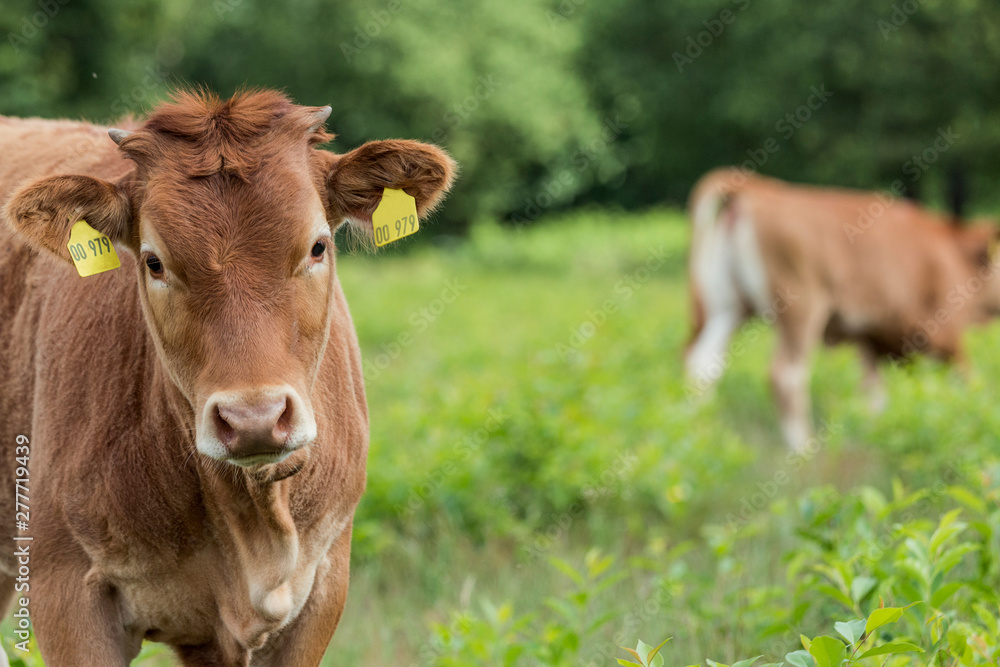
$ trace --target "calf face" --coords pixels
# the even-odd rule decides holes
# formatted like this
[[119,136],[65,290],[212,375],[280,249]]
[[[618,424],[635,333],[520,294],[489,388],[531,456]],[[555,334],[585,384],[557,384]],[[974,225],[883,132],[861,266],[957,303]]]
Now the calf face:
[[419,214],[431,209],[451,184],[454,164],[441,149],[411,141],[374,141],[342,156],[313,148],[330,137],[322,129],[330,108],[298,107],[276,93],[255,91],[225,101],[186,92],[159,108],[136,132],[110,131],[123,155],[135,162],[135,169],[114,183],[79,174],[46,178],[21,188],[7,205],[7,217],[18,232],[32,244],[69,261],[66,245],[73,222],[84,219],[137,259],[139,292],[147,324],[164,370],[189,407],[198,451],[214,459],[249,467],[277,463],[308,447],[318,435],[310,397],[331,328],[351,325],[345,314],[336,322],[333,230],[346,218],[363,233],[370,234],[372,214],[386,188],[402,189],[415,197]]
[[956,242],[970,269],[970,275],[965,284],[955,285],[949,297],[952,308],[959,308],[969,304],[975,311],[970,319],[982,322],[994,317],[1000,317],[1000,255],[997,251],[1000,240],[1000,228],[994,220],[977,220],[966,227],[955,228]]

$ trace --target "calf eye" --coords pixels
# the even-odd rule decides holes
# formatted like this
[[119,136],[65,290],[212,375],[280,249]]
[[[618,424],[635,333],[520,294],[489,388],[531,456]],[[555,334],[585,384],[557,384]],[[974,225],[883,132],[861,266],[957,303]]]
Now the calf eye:
[[151,254],[146,258],[145,263],[152,276],[156,278],[159,278],[163,276],[163,266],[159,258]]
[[317,259],[321,258],[324,254],[326,249],[326,242],[322,240],[316,242],[312,248],[311,252],[311,256]]

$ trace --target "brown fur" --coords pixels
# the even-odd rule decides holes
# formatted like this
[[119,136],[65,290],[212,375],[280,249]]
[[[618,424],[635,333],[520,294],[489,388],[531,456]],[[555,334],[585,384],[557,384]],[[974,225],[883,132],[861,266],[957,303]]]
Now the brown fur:
[[[993,225],[956,226],[950,217],[939,216],[914,204],[871,193],[796,185],[724,168],[703,176],[691,194],[690,209],[692,220],[697,217],[691,264],[694,310],[702,314],[694,320],[695,340],[701,336],[710,317],[704,292],[705,270],[733,276],[751,249],[738,245],[727,260],[712,260],[708,247],[719,238],[733,239],[734,226],[750,224],[766,279],[768,295],[756,295],[748,282],[739,276],[730,281],[737,293],[733,300],[747,307],[731,319],[737,323],[752,314],[766,315],[779,329],[779,345],[773,368],[775,390],[784,421],[807,418],[807,384],[789,379],[802,372],[809,353],[818,343],[854,342],[861,348],[870,383],[877,384],[873,362],[880,357],[903,357],[920,352],[948,360],[962,357],[961,336],[966,327],[1000,313],[1000,282],[990,256],[990,245],[998,234]],[[728,230],[715,237],[712,228]]]
[[[117,150],[104,129],[81,123],[0,118],[0,191],[8,200],[0,237],[0,436],[6,450],[0,463],[6,516],[14,517],[14,443],[18,433],[31,438],[31,615],[46,664],[53,667],[127,666],[145,638],[173,645],[185,665],[315,666],[319,663],[346,603],[352,514],[364,487],[368,426],[359,350],[344,295],[335,274],[333,247],[323,260],[309,259],[317,222],[334,228],[346,217],[367,233],[383,187],[402,188],[416,197],[421,214],[432,209],[452,183],[454,164],[440,149],[410,141],[373,142],[341,156],[312,147],[329,137],[314,123],[318,108],[299,107],[271,91],[250,91],[223,102],[206,93],[181,93],[157,110]],[[318,437],[282,462],[246,468],[208,458],[194,448],[200,412],[208,394],[277,382],[296,388],[314,411]],[[82,218],[112,238],[122,259],[121,269],[86,278],[78,277],[65,250],[71,224]],[[141,242],[155,241],[169,275],[163,286],[147,274]],[[8,549],[0,560],[4,591],[17,569]]]

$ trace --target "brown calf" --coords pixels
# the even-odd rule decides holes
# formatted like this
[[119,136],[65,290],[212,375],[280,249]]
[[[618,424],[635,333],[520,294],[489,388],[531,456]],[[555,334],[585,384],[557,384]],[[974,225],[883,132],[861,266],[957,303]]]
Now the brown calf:
[[[221,101],[208,94],[180,93],[130,133],[99,128],[82,123],[0,118],[0,192],[8,200],[0,233],[0,428],[3,517],[15,517],[14,481],[16,445],[30,439],[30,544],[28,587],[20,587],[17,560],[4,548],[0,562],[3,607],[24,596],[48,667],[117,667],[129,664],[144,639],[169,643],[185,665],[312,667],[319,664],[346,602],[352,516],[365,484],[368,423],[358,344],[334,264],[333,231],[346,219],[366,233],[385,187],[413,194],[420,213],[431,210],[450,186],[454,164],[441,149],[410,141],[377,141],[340,156],[314,147],[332,138],[322,128],[331,108],[295,106],[278,93],[261,90]],[[109,237],[121,255],[121,268],[82,279],[71,265],[67,245],[71,225],[82,218]],[[25,536],[6,521],[6,538]]]
[[685,359],[689,381],[696,392],[708,389],[726,367],[729,338],[746,319],[755,314],[776,325],[779,345],[772,363],[772,380],[784,436],[791,448],[803,448],[810,435],[808,357],[818,343],[854,342],[859,347],[866,370],[866,381],[875,405],[883,401],[876,361],[883,357],[903,357],[922,352],[947,360],[961,357],[961,334],[968,325],[1000,314],[1000,281],[996,276],[999,265],[991,253],[998,229],[988,225],[961,227],[910,202],[897,200],[881,194],[794,185],[730,169],[720,169],[703,176],[692,192],[689,208],[694,227],[690,263],[690,276],[695,314],[694,335]]

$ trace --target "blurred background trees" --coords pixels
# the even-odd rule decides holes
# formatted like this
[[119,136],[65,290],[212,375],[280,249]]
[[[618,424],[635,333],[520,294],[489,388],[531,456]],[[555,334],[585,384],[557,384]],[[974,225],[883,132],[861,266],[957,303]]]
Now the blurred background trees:
[[973,212],[1000,203],[992,185],[1000,169],[992,157],[1000,143],[1000,6],[981,0],[852,0],[816,5],[783,0],[675,0],[653,3],[642,0],[527,0],[447,2],[440,0],[293,0],[279,4],[257,0],[5,0],[0,9],[0,114],[83,117],[106,123],[128,113],[142,115],[176,85],[202,84],[226,95],[242,85],[280,87],[302,104],[332,104],[336,150],[347,150],[366,140],[397,136],[434,141],[447,147],[462,164],[462,179],[434,227],[441,232],[460,232],[477,219],[495,218],[525,224],[544,213],[587,202],[635,209],[662,202],[681,204],[695,178],[714,165],[744,163],[762,173],[809,182],[884,188],[898,178],[931,201],[940,201],[948,170],[960,163],[969,171]]

